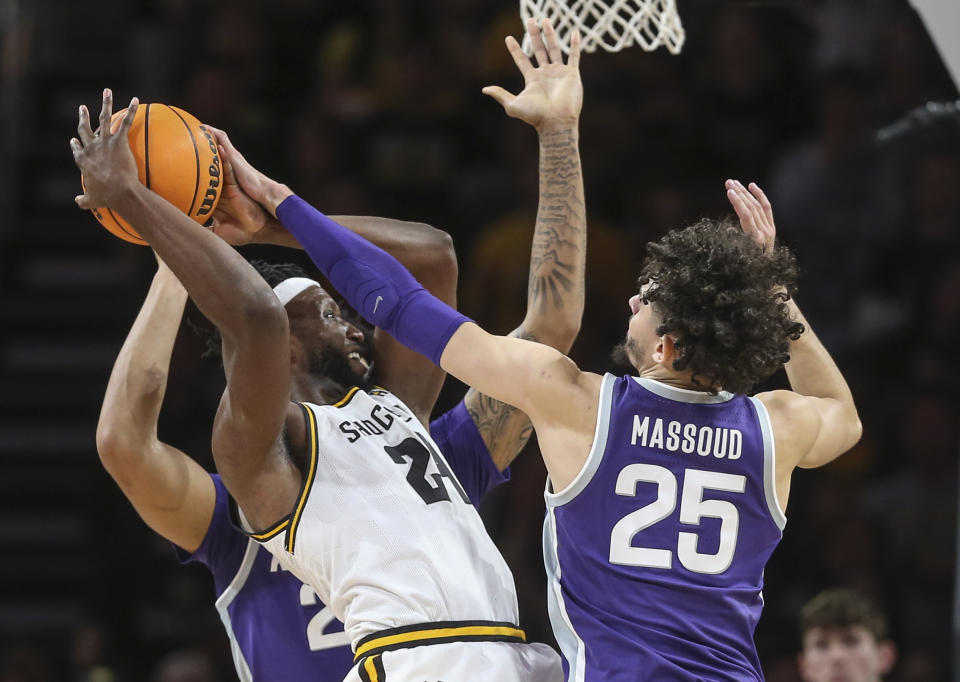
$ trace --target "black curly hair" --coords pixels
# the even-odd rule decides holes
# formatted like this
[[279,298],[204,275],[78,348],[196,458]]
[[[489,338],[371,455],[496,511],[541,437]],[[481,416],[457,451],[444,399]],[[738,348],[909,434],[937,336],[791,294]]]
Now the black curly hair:
[[[271,288],[285,280],[294,277],[311,277],[300,265],[292,263],[271,263],[258,259],[250,259],[250,263],[264,279]],[[222,339],[218,329],[198,312],[198,316],[202,321],[197,321],[193,315],[189,315],[186,319],[188,325],[194,333],[198,335],[206,347],[201,357],[217,359],[221,358],[222,352]]]
[[684,229],[672,231],[658,241],[649,244],[639,280],[643,300],[651,305],[660,322],[656,331],[657,337],[669,334],[675,338],[678,355],[672,366],[678,371],[691,370],[694,384],[744,394],[779,369],[789,358],[789,343],[804,333],[803,325],[790,319],[786,301],[795,295],[798,271],[794,255],[785,247],[762,248],[732,219],[704,220]]

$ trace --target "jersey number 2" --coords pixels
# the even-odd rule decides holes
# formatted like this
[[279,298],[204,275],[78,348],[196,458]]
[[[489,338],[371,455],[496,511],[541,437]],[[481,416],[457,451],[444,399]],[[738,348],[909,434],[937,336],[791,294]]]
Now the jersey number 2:
[[[727,570],[732,562],[738,538],[739,514],[733,503],[725,500],[703,500],[704,490],[714,490],[737,493],[745,492],[746,476],[718,472],[686,469],[680,504],[679,520],[681,524],[698,525],[703,517],[720,519],[720,540],[717,552],[713,554],[704,554],[697,551],[697,533],[683,531],[678,533],[677,556],[684,567],[693,572],[707,574],[718,574]],[[611,533],[609,560],[615,564],[665,569],[672,568],[673,551],[666,549],[632,546],[632,539],[641,531],[661,521],[673,513],[676,506],[678,488],[677,479],[668,468],[651,464],[635,463],[627,466],[620,472],[616,484],[616,495],[632,497],[636,495],[637,484],[643,482],[657,485],[657,499],[618,520]]]
[[[348,634],[342,630],[330,633],[324,633],[325,628],[334,621],[335,617],[329,605],[320,610],[308,621],[307,632],[308,645],[311,651],[317,651],[351,645]],[[302,585],[300,592],[300,604],[305,607],[317,605],[317,596],[313,589],[306,585]]]
[[[449,492],[441,479],[445,478],[451,482],[458,494],[465,503],[470,504],[469,498],[443,459],[425,439],[408,437],[396,446],[386,446],[385,451],[397,464],[402,464],[409,460],[410,464],[406,480],[427,505],[437,502],[450,501]],[[439,472],[430,474],[428,479],[427,468],[432,458]]]

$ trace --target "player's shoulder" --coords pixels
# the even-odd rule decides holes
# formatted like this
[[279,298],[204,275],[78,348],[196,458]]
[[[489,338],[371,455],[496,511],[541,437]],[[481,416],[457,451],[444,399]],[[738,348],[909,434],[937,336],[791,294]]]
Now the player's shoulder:
[[820,415],[809,397],[789,390],[776,390],[756,394],[755,398],[761,403],[766,410],[777,446],[777,452],[792,460],[798,460],[812,447],[818,436],[821,424]]

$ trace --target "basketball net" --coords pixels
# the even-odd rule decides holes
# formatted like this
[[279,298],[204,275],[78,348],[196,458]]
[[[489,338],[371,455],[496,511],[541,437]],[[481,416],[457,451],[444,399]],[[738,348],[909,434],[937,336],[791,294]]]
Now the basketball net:
[[[580,29],[582,51],[593,52],[598,45],[608,52],[616,52],[636,44],[647,51],[652,51],[663,44],[672,54],[678,54],[684,42],[685,33],[678,14],[675,0],[520,0],[520,12],[525,27],[529,18],[534,18],[538,21],[549,18],[558,35],[564,53],[569,52],[570,39],[574,31]],[[531,53],[530,36],[525,33],[522,46],[527,55]]]

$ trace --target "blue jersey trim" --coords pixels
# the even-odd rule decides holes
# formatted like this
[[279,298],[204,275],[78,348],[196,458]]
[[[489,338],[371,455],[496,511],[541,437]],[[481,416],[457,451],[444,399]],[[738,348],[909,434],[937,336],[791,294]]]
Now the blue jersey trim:
[[764,489],[767,505],[773,521],[782,532],[785,527],[787,520],[784,512],[779,502],[776,489],[776,461],[775,444],[772,427],[765,405],[757,397],[749,397],[750,401],[756,410],[763,440],[764,452]]
[[603,377],[599,394],[596,427],[592,446],[584,464],[580,471],[571,483],[563,490],[555,493],[551,491],[552,485],[548,478],[545,500],[548,507],[560,506],[569,502],[585,489],[592,479],[599,467],[606,447],[610,421],[612,397],[617,377],[607,372]]
[[705,404],[727,402],[733,398],[734,394],[722,391],[715,394],[707,392],[687,389],[676,387],[651,379],[638,377],[630,377],[647,390],[661,397],[678,402]]

